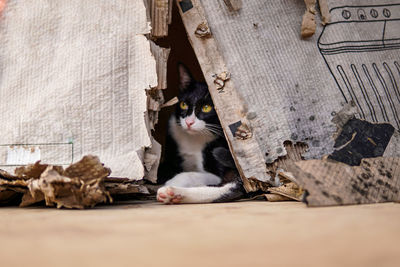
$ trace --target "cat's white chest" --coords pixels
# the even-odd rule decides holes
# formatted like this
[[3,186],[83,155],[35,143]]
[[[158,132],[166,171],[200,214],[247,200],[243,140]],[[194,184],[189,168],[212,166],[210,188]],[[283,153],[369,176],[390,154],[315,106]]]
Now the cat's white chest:
[[206,145],[215,138],[211,136],[201,135],[193,135],[189,134],[177,125],[174,118],[171,118],[170,125],[171,133],[177,144],[180,156],[183,158],[182,167],[185,172],[191,171],[204,172],[203,161],[203,157],[202,152]]

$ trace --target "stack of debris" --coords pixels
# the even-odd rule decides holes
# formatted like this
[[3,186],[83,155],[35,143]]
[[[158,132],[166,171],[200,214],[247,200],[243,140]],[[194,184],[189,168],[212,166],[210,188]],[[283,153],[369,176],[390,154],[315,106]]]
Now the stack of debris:
[[4,171],[0,170],[0,204],[19,203],[19,206],[23,207],[44,201],[47,206],[53,206],[69,208],[81,208],[92,207],[99,203],[112,202],[113,196],[117,197],[121,195],[132,194],[142,195],[143,194],[149,194],[148,189],[138,182],[127,179],[109,177],[111,171],[100,162],[98,157],[89,155],[84,157],[79,161],[69,166],[65,169],[61,166],[56,166],[38,163],[17,168],[14,175]]

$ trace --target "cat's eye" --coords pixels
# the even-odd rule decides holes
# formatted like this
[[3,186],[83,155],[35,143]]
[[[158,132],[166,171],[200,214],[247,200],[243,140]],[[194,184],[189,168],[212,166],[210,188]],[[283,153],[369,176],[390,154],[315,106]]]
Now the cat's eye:
[[211,111],[212,109],[213,108],[209,105],[206,105],[202,106],[202,112],[207,113]]
[[182,102],[184,101],[180,102],[180,108],[183,110],[187,110],[188,109],[188,105],[184,102]]

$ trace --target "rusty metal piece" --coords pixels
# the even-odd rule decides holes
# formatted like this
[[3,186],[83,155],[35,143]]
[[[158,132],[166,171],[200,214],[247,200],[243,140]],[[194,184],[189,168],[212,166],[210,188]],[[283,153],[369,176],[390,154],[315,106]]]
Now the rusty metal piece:
[[234,136],[238,139],[244,140],[248,139],[252,137],[252,133],[250,129],[247,125],[242,123],[237,129]]
[[197,27],[195,31],[195,35],[200,38],[207,38],[211,37],[211,31],[209,27],[206,22],[201,22]]
[[229,72],[225,71],[216,76],[214,80],[214,84],[216,85],[216,88],[220,93],[223,92],[223,89],[225,85],[225,82],[230,79],[231,76]]

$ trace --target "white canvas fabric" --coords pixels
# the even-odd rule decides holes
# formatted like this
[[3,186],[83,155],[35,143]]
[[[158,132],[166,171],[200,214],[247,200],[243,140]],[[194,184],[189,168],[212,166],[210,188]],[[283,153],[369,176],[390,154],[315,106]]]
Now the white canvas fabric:
[[27,0],[23,1],[9,0],[5,9],[0,17],[0,119],[2,126],[0,137],[0,168],[5,169],[39,159],[46,163],[64,165],[78,160],[85,154],[95,154],[113,171],[112,176],[140,179],[145,175],[142,161],[144,148],[150,146],[151,142],[145,120],[146,106],[146,89],[157,86],[157,81],[155,61],[150,51],[150,44],[144,35],[151,32],[143,1],[71,0]]

